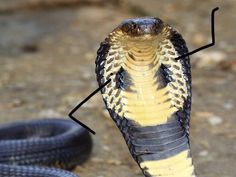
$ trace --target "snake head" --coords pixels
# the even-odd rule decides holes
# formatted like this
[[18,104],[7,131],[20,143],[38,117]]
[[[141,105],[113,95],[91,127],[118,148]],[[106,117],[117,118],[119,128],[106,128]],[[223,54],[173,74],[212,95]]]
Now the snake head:
[[120,26],[118,26],[119,30],[120,28],[122,32],[125,33],[131,37],[137,37],[145,35],[158,35],[162,30],[164,26],[164,24],[161,19],[155,18],[149,18],[145,17],[147,18],[140,18],[128,19],[122,22]]

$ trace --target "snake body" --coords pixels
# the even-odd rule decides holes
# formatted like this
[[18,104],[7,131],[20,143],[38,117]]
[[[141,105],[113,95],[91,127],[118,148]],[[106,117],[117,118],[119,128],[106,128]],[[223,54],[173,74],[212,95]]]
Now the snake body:
[[78,176],[68,171],[59,169],[54,167],[59,167],[65,169],[71,169],[88,158],[91,151],[92,143],[89,133],[82,127],[69,120],[57,119],[43,119],[41,120],[37,120],[7,124],[0,126],[0,177],[76,177]]
[[166,177],[195,177],[190,150],[189,139],[189,129],[191,102],[191,77],[189,57],[185,57],[178,60],[175,58],[188,52],[185,42],[180,34],[170,26],[157,18],[137,18],[126,20],[113,30],[101,44],[97,52],[96,65],[96,73],[99,86],[101,86],[110,79],[110,81],[101,91],[106,107],[122,134],[133,157],[140,167],[143,173],[147,177],[155,177],[159,176]]

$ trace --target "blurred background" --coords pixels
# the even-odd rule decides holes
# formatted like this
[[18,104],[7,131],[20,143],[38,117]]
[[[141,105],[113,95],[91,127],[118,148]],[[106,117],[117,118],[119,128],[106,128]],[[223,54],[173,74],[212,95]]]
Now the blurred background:
[[[197,1],[191,0],[101,0],[0,0],[0,123],[10,122],[30,119],[59,117],[66,118],[70,110],[79,102],[97,88],[94,69],[95,65],[96,52],[101,42],[123,19],[142,16],[153,16],[161,18],[179,31],[186,41],[190,51],[211,42],[210,25],[210,14],[212,9],[218,6],[220,10],[216,12],[216,45],[191,56],[192,68],[193,96],[191,130],[191,143],[194,162],[199,177],[236,177],[236,164],[236,121],[235,117],[236,111],[236,42],[235,38],[236,16],[235,12],[236,6],[236,1],[230,0],[224,1],[210,0],[206,1],[202,0]],[[141,172],[131,157],[120,133],[106,111],[100,94],[97,94],[76,113],[76,117],[94,130],[97,134],[93,136],[94,144],[93,154],[88,161],[74,171],[84,177],[142,177]]]

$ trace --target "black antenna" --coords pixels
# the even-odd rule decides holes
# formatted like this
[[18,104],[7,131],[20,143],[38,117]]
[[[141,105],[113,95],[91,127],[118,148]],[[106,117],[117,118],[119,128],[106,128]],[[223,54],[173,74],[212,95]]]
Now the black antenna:
[[177,60],[181,58],[183,58],[187,56],[191,55],[201,50],[211,47],[215,45],[215,27],[214,23],[215,25],[214,18],[215,12],[220,8],[218,7],[217,7],[213,9],[211,13],[211,29],[212,41],[211,43],[201,47],[188,53],[182,55],[176,58],[175,59]]
[[74,108],[72,110],[68,115],[72,120],[79,124],[90,132],[95,135],[96,134],[95,131],[94,131],[90,128],[81,122],[72,115],[85,103],[93,96],[108,84],[111,80],[110,78],[109,80],[108,80],[98,88],[94,91],[82,101]]

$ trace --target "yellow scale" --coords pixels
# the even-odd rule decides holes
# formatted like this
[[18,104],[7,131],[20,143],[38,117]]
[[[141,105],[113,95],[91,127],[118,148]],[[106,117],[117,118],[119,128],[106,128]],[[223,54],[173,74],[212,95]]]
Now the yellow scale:
[[129,45],[126,49],[127,51],[125,55],[124,64],[123,62],[122,66],[127,72],[131,76],[133,85],[131,88],[132,92],[121,91],[124,114],[125,118],[131,119],[143,126],[150,125],[156,125],[166,123],[169,116],[177,110],[177,108],[173,107],[171,101],[171,96],[169,92],[169,86],[159,89],[158,88],[158,82],[156,83],[156,79],[155,74],[158,70],[160,66],[159,58],[157,58],[156,52],[153,46],[144,47],[140,46],[129,49]]

